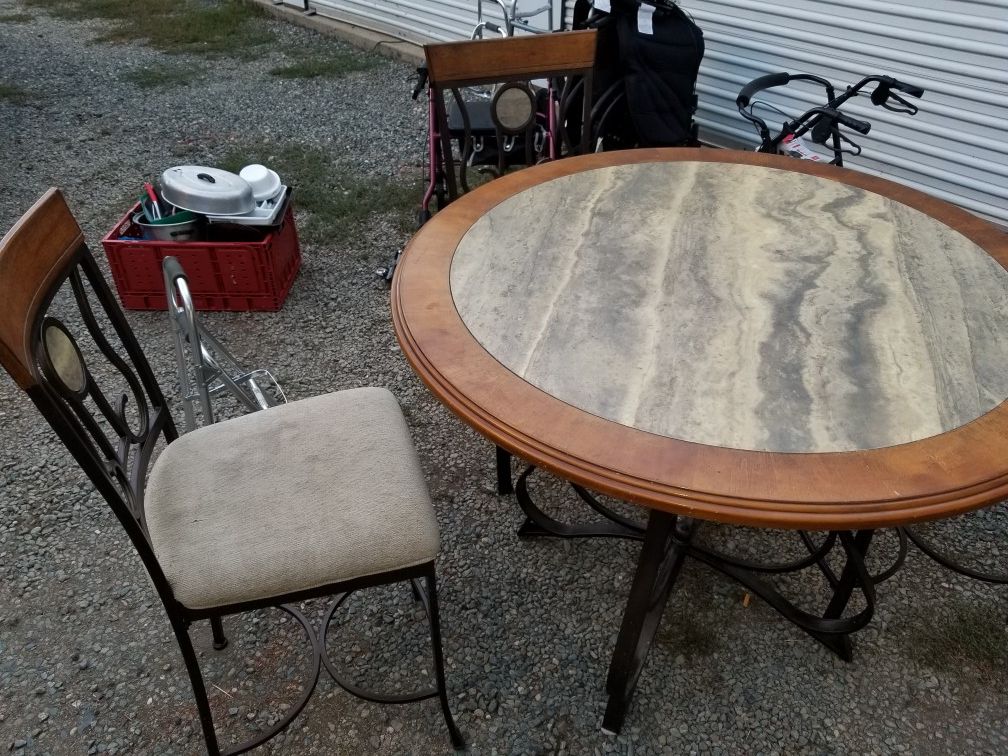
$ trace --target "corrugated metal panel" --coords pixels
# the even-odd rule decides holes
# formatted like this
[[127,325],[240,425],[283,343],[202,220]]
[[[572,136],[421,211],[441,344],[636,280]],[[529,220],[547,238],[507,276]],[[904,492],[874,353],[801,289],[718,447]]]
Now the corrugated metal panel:
[[562,11],[563,25],[563,29],[571,29],[573,25],[573,20],[575,0],[563,0],[563,13]]
[[440,0],[433,2],[422,0],[376,0],[372,3],[365,0],[314,0],[311,5],[319,14],[350,22],[420,44],[431,41],[444,41],[468,38],[476,22],[475,3],[471,0]]
[[[477,22],[476,0],[370,0],[310,0],[310,5],[319,13],[420,44],[433,41],[451,41],[469,38]],[[501,22],[503,15],[499,5],[492,0],[483,0],[483,15],[485,19]],[[533,9],[547,5],[549,0],[521,0],[519,9]],[[562,0],[554,0],[554,28],[559,28],[563,14]],[[532,23],[546,27],[545,15],[539,15]]]
[[[839,83],[854,83],[866,74],[884,73],[925,88],[919,114],[913,118],[873,107],[867,99],[851,101],[849,113],[872,122],[871,134],[857,138],[865,154],[849,160],[849,166],[884,175],[944,198],[999,221],[1008,224],[1008,142],[1005,125],[1008,121],[1008,0],[904,3],[878,0],[849,0],[842,5],[831,1],[683,0],[682,4],[704,31],[707,49],[698,84],[701,138],[725,146],[756,145],[755,132],[738,114],[733,101],[744,84],[759,75],[779,71],[815,73]],[[764,93],[759,97],[795,115],[818,103],[821,90],[793,85]]]
[[[893,114],[862,100],[850,102],[848,112],[873,123],[871,134],[859,139],[865,154],[849,160],[850,166],[898,180],[1007,224],[1008,214],[1008,0],[845,0],[680,0],[704,31],[707,50],[698,81],[700,137],[714,144],[738,147],[756,145],[754,130],[738,114],[733,103],[742,85],[759,75],[779,71],[814,73],[840,83],[853,83],[869,73],[885,73],[926,89],[917,117]],[[418,43],[467,38],[476,22],[476,0],[311,0],[318,12]],[[794,86],[765,93],[761,98],[795,115],[820,102],[818,91]],[[575,0],[554,0],[555,23],[569,29]],[[497,20],[501,14],[495,1],[484,0],[484,14]],[[538,0],[523,0],[524,7],[539,7]]]

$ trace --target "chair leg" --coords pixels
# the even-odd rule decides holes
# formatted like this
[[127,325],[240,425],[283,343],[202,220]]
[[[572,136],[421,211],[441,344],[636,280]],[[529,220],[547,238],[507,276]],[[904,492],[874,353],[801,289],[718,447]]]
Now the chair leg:
[[221,650],[227,647],[228,643],[228,640],[224,633],[222,621],[222,617],[216,616],[210,619],[213,636],[213,646],[215,650]]
[[208,699],[203,679],[194,648],[185,623],[181,618],[174,616],[169,610],[169,618],[183,657],[190,680],[199,715],[201,726],[205,740],[208,756],[219,756],[220,752]]
[[426,584],[429,603],[429,620],[437,689],[445,721],[449,731],[452,744],[456,750],[463,750],[466,746],[464,738],[455,723],[449,704],[447,693],[441,639],[438,603],[436,584],[436,576],[432,570],[426,577]]

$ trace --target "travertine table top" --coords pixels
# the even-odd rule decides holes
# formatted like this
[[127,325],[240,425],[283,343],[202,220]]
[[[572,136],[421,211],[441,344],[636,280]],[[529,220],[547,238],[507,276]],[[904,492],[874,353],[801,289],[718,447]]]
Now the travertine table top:
[[478,342],[508,370],[566,403],[614,422],[668,437],[736,449],[783,452],[821,452],[879,448],[926,438],[958,427],[986,413],[1008,397],[1008,273],[983,250],[957,232],[914,209],[865,190],[821,178],[764,167],[702,162],[671,162],[614,166],[581,172],[530,187],[500,203],[470,228],[454,253],[449,283],[459,316]]

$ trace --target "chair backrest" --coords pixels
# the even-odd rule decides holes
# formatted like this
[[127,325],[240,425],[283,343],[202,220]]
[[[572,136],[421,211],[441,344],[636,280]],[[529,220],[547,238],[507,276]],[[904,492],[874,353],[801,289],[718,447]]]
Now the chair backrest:
[[50,188],[0,241],[0,363],[17,384],[25,391],[117,515],[160,590],[170,592],[149,544],[144,513],[144,487],[151,456],[160,437],[168,444],[178,435],[156,379],[60,191]]
[[[567,140],[567,154],[590,152],[591,140],[591,97],[597,33],[592,30],[431,44],[424,47],[430,84],[440,138],[440,144],[450,199],[458,195],[444,93],[450,89],[461,112],[464,125],[466,146],[463,151],[462,189],[467,189],[464,166],[471,149],[470,121],[460,89],[479,85],[521,82],[543,79],[564,79],[564,87],[559,99],[558,123],[562,132],[570,114],[580,133],[579,138]],[[581,103],[581,115],[568,113],[570,104],[577,101]]]

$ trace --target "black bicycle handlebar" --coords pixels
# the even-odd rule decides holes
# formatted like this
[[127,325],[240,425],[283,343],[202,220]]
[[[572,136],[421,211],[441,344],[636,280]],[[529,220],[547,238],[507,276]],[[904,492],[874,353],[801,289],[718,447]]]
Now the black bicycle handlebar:
[[904,84],[900,82],[897,82],[900,86],[896,88],[915,98],[919,98],[923,96],[924,92],[922,88],[916,86]]
[[743,87],[738,96],[736,102],[738,108],[747,108],[753,95],[760,91],[769,88],[788,84],[791,80],[791,75],[785,72],[771,74],[765,75],[751,81]]
[[836,120],[836,122],[862,134],[868,134],[872,126],[869,122],[854,118],[836,109],[823,107],[812,109],[809,113],[818,113],[828,119]]
[[888,83],[890,88],[903,92],[910,96],[917,98],[921,98],[924,94],[924,90],[917,86],[905,83],[890,77],[879,77],[882,78],[884,83]]
[[421,92],[422,92],[428,81],[429,74],[426,66],[421,66],[416,69],[418,77],[417,83],[412,92],[412,99],[417,100]]
[[890,95],[892,90],[903,92],[908,95],[913,97],[920,98],[924,93],[923,89],[912,85],[907,84],[888,76],[878,77],[878,84],[871,94],[871,100],[873,104],[880,105],[884,103]]

